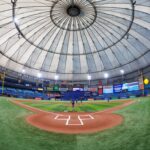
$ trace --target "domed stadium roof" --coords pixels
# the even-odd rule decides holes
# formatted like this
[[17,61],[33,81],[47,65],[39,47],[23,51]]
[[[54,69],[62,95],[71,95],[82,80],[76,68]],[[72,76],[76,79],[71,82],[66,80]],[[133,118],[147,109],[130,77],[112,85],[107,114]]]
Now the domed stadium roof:
[[108,73],[113,77],[119,75],[122,68],[126,73],[133,72],[133,71],[150,65],[150,0],[0,0],[0,66],[21,73],[23,69],[26,70],[26,73],[32,76],[36,76],[40,72],[44,78],[51,79],[57,74],[61,80],[86,80],[89,73],[92,77],[92,79],[96,79],[103,78],[104,73]]

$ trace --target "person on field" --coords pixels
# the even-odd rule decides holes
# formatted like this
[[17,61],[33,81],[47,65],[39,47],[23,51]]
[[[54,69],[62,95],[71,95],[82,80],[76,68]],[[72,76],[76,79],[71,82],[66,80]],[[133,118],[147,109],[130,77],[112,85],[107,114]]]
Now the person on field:
[[72,109],[74,112],[75,102],[72,98],[72,103],[71,101],[72,105]]
[[82,104],[83,98],[83,97],[80,97],[80,101]]
[[110,102],[110,98],[109,99],[108,97],[107,102]]
[[76,101],[77,104],[78,100],[77,97],[75,101]]

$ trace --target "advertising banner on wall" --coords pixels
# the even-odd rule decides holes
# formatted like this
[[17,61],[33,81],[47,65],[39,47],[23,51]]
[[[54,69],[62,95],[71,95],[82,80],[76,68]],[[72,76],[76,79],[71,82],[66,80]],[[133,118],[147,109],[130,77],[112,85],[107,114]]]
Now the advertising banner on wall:
[[101,80],[99,80],[98,89],[98,94],[101,95],[103,94],[103,85]]
[[116,84],[118,85],[114,85],[113,88],[114,93],[117,93],[122,92],[122,84]]
[[97,92],[98,89],[94,87],[90,87],[92,88],[88,88],[88,91],[93,92]]
[[139,78],[139,88],[140,90],[144,90],[144,86],[143,77],[142,74]]
[[104,94],[113,93],[113,86],[103,86],[103,92]]
[[128,83],[123,83],[122,87],[122,91],[127,91],[128,89]]
[[134,91],[139,90],[139,82],[131,82],[133,83],[128,83],[128,91]]
[[85,89],[81,88],[73,88],[73,91],[83,91]]
[[59,91],[59,85],[54,85],[53,87],[53,91]]
[[101,85],[101,88],[98,88],[98,94],[101,95],[103,94],[103,89]]
[[47,91],[53,91],[53,87],[47,87]]
[[63,87],[59,88],[59,91],[64,92],[68,91],[68,88],[61,88]]

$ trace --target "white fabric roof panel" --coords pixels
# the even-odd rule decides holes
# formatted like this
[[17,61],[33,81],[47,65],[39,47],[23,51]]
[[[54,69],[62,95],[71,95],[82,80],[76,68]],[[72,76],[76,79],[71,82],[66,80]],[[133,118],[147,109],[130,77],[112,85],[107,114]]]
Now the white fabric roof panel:
[[59,76],[60,80],[86,80],[89,73],[92,77],[92,79],[97,79],[102,78],[105,72],[109,73],[111,77],[120,75],[120,69],[124,69],[126,73],[145,67],[150,65],[150,0],[94,0],[33,0],[4,0],[0,2],[0,66],[13,70],[21,74],[23,68],[28,75],[35,76],[40,72],[44,78],[53,79],[57,73]]

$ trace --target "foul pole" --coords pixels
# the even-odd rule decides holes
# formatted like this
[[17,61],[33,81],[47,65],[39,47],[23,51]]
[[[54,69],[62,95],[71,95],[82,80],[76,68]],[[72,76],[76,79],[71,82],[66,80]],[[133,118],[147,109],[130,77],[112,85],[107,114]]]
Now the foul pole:
[[5,82],[5,71],[2,75],[2,96],[4,94],[4,90]]

